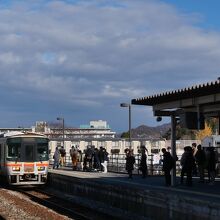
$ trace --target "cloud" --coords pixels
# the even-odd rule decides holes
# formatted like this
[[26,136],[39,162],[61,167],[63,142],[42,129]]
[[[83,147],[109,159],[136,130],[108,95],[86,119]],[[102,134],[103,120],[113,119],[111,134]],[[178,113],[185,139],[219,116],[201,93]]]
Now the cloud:
[[[34,106],[34,108],[28,107],[29,118],[21,117],[22,122],[26,120],[28,124],[36,118],[34,114],[44,118],[55,118],[59,112],[70,120],[75,119],[76,127],[85,119],[98,119],[102,116],[102,120],[107,120],[116,130],[125,125],[118,120],[114,120],[113,114],[123,114],[118,107],[120,102],[129,101],[133,98],[145,96],[216,79],[219,75],[220,43],[220,33],[199,28],[200,17],[197,13],[191,14],[183,14],[171,5],[158,1],[143,1],[139,0],[115,1],[15,1],[8,5],[0,5],[0,55],[1,97],[10,97],[11,103],[5,100],[2,104],[26,113],[27,106]],[[0,109],[3,124],[7,125],[5,108]],[[134,124],[142,123],[140,116]],[[153,120],[149,116],[149,123]],[[11,121],[10,125],[15,126]]]

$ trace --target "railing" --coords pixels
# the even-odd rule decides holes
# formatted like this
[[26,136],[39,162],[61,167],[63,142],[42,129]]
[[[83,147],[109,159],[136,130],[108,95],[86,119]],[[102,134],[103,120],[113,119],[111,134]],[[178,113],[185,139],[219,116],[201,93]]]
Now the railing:
[[[125,161],[126,155],[124,154],[110,154],[109,157],[108,165],[107,165],[109,173],[110,172],[123,173],[127,173],[126,168],[125,170],[125,165],[126,159]],[[153,160],[153,156],[155,155],[148,155],[147,158],[147,167],[148,175],[162,175],[162,164],[154,164]],[[139,167],[141,155],[139,154],[135,154],[135,161],[133,173],[135,174],[139,174],[140,172]],[[65,159],[65,167],[72,167],[72,161],[70,156],[66,156]],[[79,162],[81,162],[81,167],[83,167],[83,160],[85,155],[83,153]],[[50,165],[54,164],[53,163],[53,158],[50,154]],[[94,170],[92,167],[90,170]]]
[[[107,164],[108,170],[109,172],[122,173],[127,173],[126,168],[125,170],[125,165],[126,159],[125,161],[126,155],[124,154],[110,154],[109,157],[108,166]],[[147,171],[148,175],[163,175],[162,167],[162,163],[158,161],[155,163],[153,159],[154,155],[147,155]],[[135,161],[133,173],[136,174],[141,174],[141,172],[139,169],[140,160],[141,156],[140,154],[135,154]],[[178,160],[176,162],[176,174],[180,176],[181,171],[180,160],[181,156],[178,156]],[[65,159],[65,167],[72,167],[72,161],[70,156],[66,156]],[[216,176],[220,176],[220,162],[218,162],[216,166]],[[83,164],[84,154],[82,154],[80,158],[79,164],[80,163],[81,163],[80,168],[81,170],[83,168]],[[53,160],[51,154],[50,156],[50,165],[54,164],[53,163]],[[94,171],[93,167],[92,167],[88,170]],[[207,170],[205,170],[205,174],[207,175]],[[160,156],[160,159],[162,159],[162,156]]]
[[[108,169],[111,172],[124,173],[128,172],[125,169],[125,165],[126,159],[125,161],[126,155],[124,154],[111,154],[110,156],[109,154]],[[147,158],[147,169],[148,175],[161,175],[162,173],[162,165],[160,164],[154,164],[153,161],[153,155],[148,155]],[[140,172],[139,168],[141,155],[140,154],[136,154],[135,157],[135,161],[133,173],[135,174],[139,174]]]

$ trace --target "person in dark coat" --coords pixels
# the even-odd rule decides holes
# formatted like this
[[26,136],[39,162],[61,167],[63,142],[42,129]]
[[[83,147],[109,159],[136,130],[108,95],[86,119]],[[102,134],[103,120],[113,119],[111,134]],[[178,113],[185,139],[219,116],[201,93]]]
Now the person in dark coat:
[[[100,146],[100,148],[98,152],[98,156],[100,164],[104,163],[104,156],[105,158],[104,153],[104,147]],[[102,165],[100,168],[101,171],[104,171],[104,167]]]
[[197,151],[195,155],[196,165],[197,163],[200,178],[200,182],[203,183],[204,183],[204,171],[206,160],[206,156],[204,151],[201,146],[202,145],[198,145],[197,147]]
[[166,149],[164,148],[162,148],[163,156],[162,163],[163,161],[163,168],[165,179],[165,184],[166,186],[170,186],[171,184],[171,176],[170,172],[173,167],[174,161],[173,157],[171,156],[170,152],[166,151]]
[[66,152],[63,146],[62,146],[60,150],[60,162],[61,166],[64,166],[65,162]]
[[216,169],[216,162],[218,161],[217,156],[217,152],[214,151],[214,147],[208,147],[207,150],[207,155],[206,153],[207,161],[208,177],[208,178],[210,185],[213,185],[215,181]]
[[147,174],[147,159],[146,150],[145,146],[141,146],[141,155],[139,169],[142,173],[142,178],[146,178]]
[[53,157],[54,161],[53,165],[53,169],[57,168],[58,170],[60,158],[60,152],[58,148],[59,147],[56,147]]
[[187,186],[192,186],[192,175],[193,169],[195,166],[195,159],[193,155],[192,147],[190,146],[186,146],[186,150],[185,159],[183,163],[183,166],[185,170],[187,177],[186,182]]
[[[195,160],[195,155],[197,151],[197,144],[196,143],[192,143],[191,147],[193,156]],[[198,175],[196,163],[194,163],[192,169],[192,174],[193,176],[197,176]]]
[[181,169],[181,174],[180,183],[183,184],[184,175],[186,174],[186,170],[185,163],[187,151],[187,147],[184,147],[184,152],[181,157],[180,161]]
[[92,169],[93,152],[93,147],[91,146],[87,146],[87,149],[84,150],[85,156],[84,155],[83,167],[83,171],[91,171]]
[[132,150],[127,150],[126,153],[126,169],[128,173],[130,179],[132,179],[132,173],[134,168],[135,160],[135,156],[134,158]]
[[94,157],[93,166],[94,170],[100,170],[100,165],[101,167],[100,161],[98,156],[99,152],[98,148],[95,148],[94,151]]

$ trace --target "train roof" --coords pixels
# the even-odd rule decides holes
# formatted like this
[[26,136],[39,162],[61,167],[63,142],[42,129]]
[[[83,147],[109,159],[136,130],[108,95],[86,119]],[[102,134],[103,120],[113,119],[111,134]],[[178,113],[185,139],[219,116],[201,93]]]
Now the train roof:
[[32,136],[32,137],[34,136],[47,137],[43,134],[42,134],[31,132],[27,132],[15,131],[11,131],[9,132],[0,134],[0,137],[11,137],[26,136]]

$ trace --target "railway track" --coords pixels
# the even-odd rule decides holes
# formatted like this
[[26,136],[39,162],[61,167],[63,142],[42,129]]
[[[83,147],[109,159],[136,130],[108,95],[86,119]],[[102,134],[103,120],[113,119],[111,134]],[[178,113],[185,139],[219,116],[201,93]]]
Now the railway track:
[[61,198],[50,192],[48,192],[46,187],[41,189],[42,188],[33,187],[30,186],[26,187],[13,187],[13,190],[19,192],[28,197],[33,201],[46,207],[53,210],[58,213],[62,215],[64,215],[71,219],[78,220],[101,220],[106,219],[104,220],[112,219],[112,217],[108,216],[105,215],[94,210],[87,208],[63,198]]

